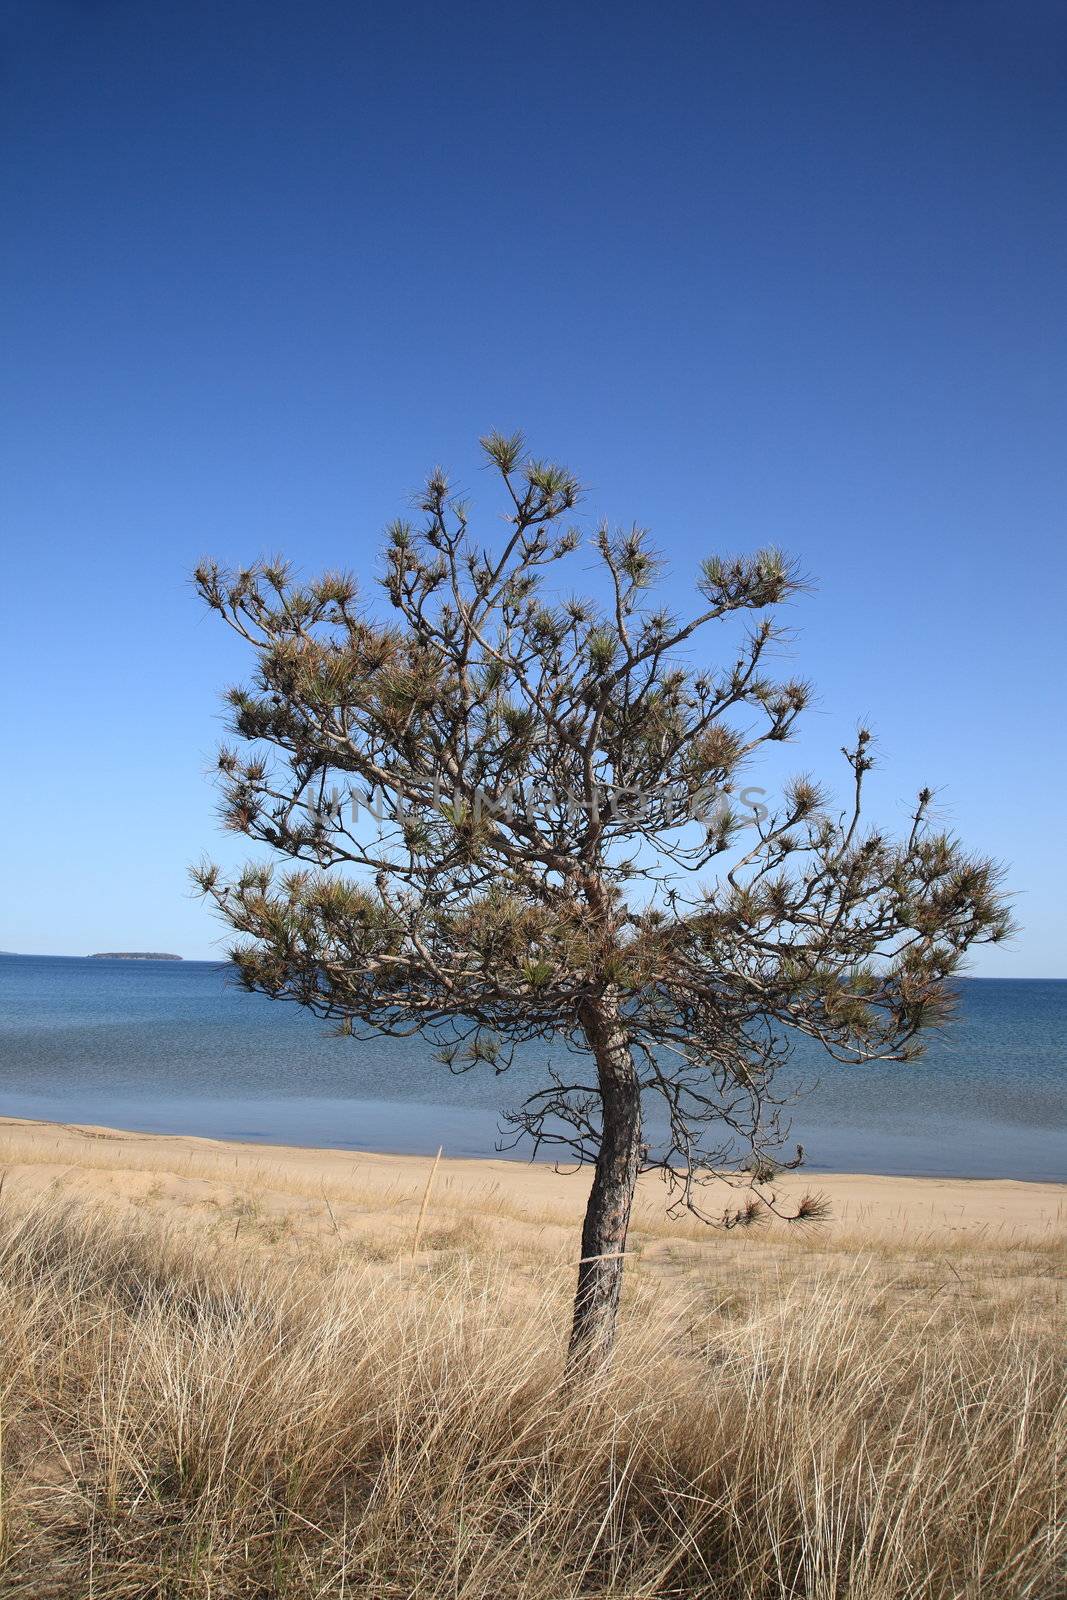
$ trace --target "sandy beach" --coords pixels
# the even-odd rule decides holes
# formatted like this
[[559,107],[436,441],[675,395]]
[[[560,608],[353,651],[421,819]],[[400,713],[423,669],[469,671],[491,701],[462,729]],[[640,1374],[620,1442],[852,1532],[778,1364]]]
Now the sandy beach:
[[[491,1220],[498,1241],[527,1234],[562,1247],[579,1224],[590,1179],[588,1170],[556,1169],[551,1163],[458,1159],[409,1156],[220,1141],[195,1137],[134,1133],[104,1127],[0,1118],[0,1162],[8,1183],[26,1193],[55,1188],[131,1206],[161,1208],[188,1221],[245,1207],[259,1218],[273,1219],[273,1230],[301,1234],[325,1229],[352,1235],[407,1236],[421,1210],[424,1239],[444,1222]],[[859,1234],[889,1247],[905,1238],[925,1244],[1051,1236],[1067,1227],[1067,1185],[1009,1180],[979,1180],[797,1172],[783,1175],[777,1189],[786,1203],[809,1190],[827,1197],[831,1216],[804,1235],[839,1247]],[[657,1175],[642,1178],[633,1223],[637,1236],[650,1232],[661,1245],[677,1239],[712,1247],[724,1235],[689,1216],[668,1217],[665,1187]],[[714,1215],[730,1203],[734,1192],[724,1183],[705,1190],[707,1210]],[[759,1235],[787,1238],[798,1231],[773,1221]]]

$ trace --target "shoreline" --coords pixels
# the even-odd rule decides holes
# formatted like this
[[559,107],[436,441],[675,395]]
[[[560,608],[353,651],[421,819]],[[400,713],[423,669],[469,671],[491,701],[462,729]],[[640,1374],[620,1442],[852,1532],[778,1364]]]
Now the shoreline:
[[[339,1194],[355,1187],[372,1209],[375,1195],[402,1209],[433,1182],[437,1206],[468,1205],[491,1193],[518,1213],[564,1227],[579,1221],[592,1169],[558,1168],[549,1161],[519,1161],[496,1158],[432,1156],[216,1139],[194,1134],[144,1133],[101,1125],[0,1116],[0,1167],[23,1188],[72,1181],[94,1193],[132,1199],[148,1180],[163,1181],[174,1200],[219,1183],[307,1197],[328,1186]],[[918,1226],[925,1237],[946,1237],[977,1230],[1046,1231],[1067,1228],[1067,1184],[1014,1178],[970,1178],[800,1171],[782,1174],[775,1188],[786,1202],[809,1190],[824,1194],[833,1209],[825,1229],[832,1234],[860,1225],[886,1237]],[[639,1181],[638,1210],[647,1220],[659,1216],[667,1230],[714,1232],[689,1216],[672,1223],[666,1217],[667,1195],[660,1177],[653,1172]],[[727,1206],[736,1192],[723,1182],[706,1190],[709,1212]]]
[[[437,1154],[432,1148],[402,1150],[379,1145],[321,1144],[296,1138],[288,1140],[253,1134],[216,1134],[96,1122],[74,1118],[28,1116],[0,1111],[0,1135],[5,1127],[61,1129],[93,1137],[180,1143],[185,1140],[200,1146],[263,1152],[284,1152],[314,1156],[432,1164]],[[1018,1184],[1062,1190],[1067,1196],[1067,1177],[1022,1177],[1015,1174],[992,1175],[984,1173],[899,1171],[806,1164],[792,1173],[783,1172],[781,1182],[789,1178],[806,1187],[826,1182],[877,1180],[898,1183],[979,1185]],[[442,1161],[453,1167],[531,1168],[551,1173],[574,1171],[572,1165],[563,1160],[499,1152],[480,1154],[450,1154],[446,1142],[442,1142]]]
[[[221,1101],[225,1115],[199,1115],[205,1105],[215,1109],[215,1100],[152,1100],[151,1109],[119,1103],[111,1107],[71,1104],[50,1095],[0,1096],[0,1122],[101,1129],[144,1138],[187,1138],[251,1148],[335,1152],[343,1156],[380,1155],[398,1159],[433,1159],[440,1146],[450,1161],[554,1167],[551,1155],[530,1156],[527,1145],[499,1147],[496,1141],[502,1131],[499,1114],[479,1104],[467,1108],[424,1101],[379,1100],[356,1096],[288,1101],[272,1096]],[[930,1147],[937,1142],[928,1135],[909,1161],[897,1148],[884,1149],[878,1136],[852,1158],[834,1149],[838,1129],[803,1133],[806,1158],[799,1177],[809,1185],[842,1175],[959,1182],[1011,1181],[1067,1185],[1067,1162],[1054,1158],[1019,1166],[1009,1158],[990,1160],[990,1149],[1002,1157],[994,1124],[968,1130],[967,1148],[983,1152],[971,1165],[945,1157],[942,1144],[938,1161]],[[101,1111],[114,1113],[114,1121],[99,1121]],[[397,1144],[398,1123],[403,1125],[404,1145]],[[340,1139],[333,1131],[344,1127],[350,1136]],[[350,1137],[354,1124],[361,1126],[360,1138]]]

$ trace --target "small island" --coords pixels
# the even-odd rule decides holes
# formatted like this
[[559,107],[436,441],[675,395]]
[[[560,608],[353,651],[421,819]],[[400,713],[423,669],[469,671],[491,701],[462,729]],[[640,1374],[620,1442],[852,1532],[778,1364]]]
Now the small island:
[[160,952],[127,952],[102,952],[90,954],[89,959],[145,960],[153,960],[180,961],[184,958],[177,954]]

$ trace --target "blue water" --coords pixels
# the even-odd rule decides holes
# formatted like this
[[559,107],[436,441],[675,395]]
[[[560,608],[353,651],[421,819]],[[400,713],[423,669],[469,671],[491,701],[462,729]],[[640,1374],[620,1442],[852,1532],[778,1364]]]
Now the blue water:
[[[0,1114],[244,1140],[423,1153],[443,1145],[448,1155],[495,1155],[500,1113],[542,1082],[551,1047],[530,1048],[512,1072],[499,1076],[486,1068],[455,1078],[419,1040],[353,1041],[330,1037],[322,1024],[299,1009],[238,991],[226,966],[202,962],[130,962],[0,955]],[[1067,1180],[1067,981],[963,980],[959,1015],[917,1064],[843,1069],[805,1040],[789,1082],[807,1087],[792,1113],[792,1136],[806,1145],[809,1169]]]

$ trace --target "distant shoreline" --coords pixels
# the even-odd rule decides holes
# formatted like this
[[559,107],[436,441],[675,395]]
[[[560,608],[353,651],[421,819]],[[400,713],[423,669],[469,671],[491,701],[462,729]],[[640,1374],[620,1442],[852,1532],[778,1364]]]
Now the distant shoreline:
[[[135,960],[163,960],[180,962],[187,966],[201,966],[226,967],[234,965],[228,955],[186,957],[172,953],[132,952],[95,952],[88,955],[73,954],[62,952],[24,952],[0,948],[0,957],[24,960],[51,960],[74,961],[112,959]],[[1067,975],[987,975],[964,972],[953,976],[952,985],[967,984],[1002,984],[1007,983],[1030,984],[1067,983]]]
[[156,952],[116,951],[114,952],[98,952],[90,954],[86,959],[97,960],[107,960],[180,961],[184,959],[180,956],[172,953]]

